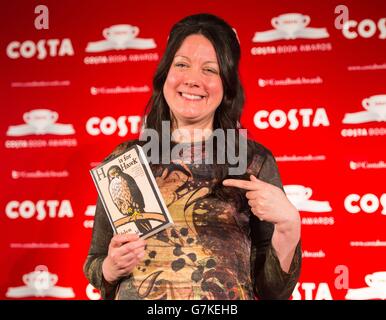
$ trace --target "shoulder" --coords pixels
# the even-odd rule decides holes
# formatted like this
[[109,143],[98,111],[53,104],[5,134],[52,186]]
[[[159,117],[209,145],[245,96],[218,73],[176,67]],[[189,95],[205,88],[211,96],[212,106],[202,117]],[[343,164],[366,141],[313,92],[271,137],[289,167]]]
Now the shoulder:
[[267,148],[267,147],[260,143],[256,141],[249,139],[248,140],[248,147],[251,147],[253,152],[256,157],[262,157],[273,156],[273,155],[270,149]]
[[139,140],[137,139],[133,139],[135,140],[129,140],[121,143],[115,147],[109,155],[107,155],[102,162],[106,162],[117,156],[118,156],[122,154],[135,144],[139,144]]
[[254,140],[248,139],[248,152],[250,159],[247,171],[248,174],[252,174],[258,176],[263,166],[268,166],[277,165],[273,154],[271,150],[262,144]]
[[252,174],[261,180],[276,186],[283,189],[279,169],[277,165],[276,160],[272,152],[267,148],[261,144],[253,141],[253,145],[255,149],[251,163],[248,167],[247,172],[248,174]]

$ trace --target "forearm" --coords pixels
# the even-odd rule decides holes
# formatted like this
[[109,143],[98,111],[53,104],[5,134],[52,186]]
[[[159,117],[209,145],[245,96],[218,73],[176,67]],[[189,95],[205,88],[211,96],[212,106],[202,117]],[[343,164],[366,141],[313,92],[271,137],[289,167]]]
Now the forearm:
[[[293,251],[289,250],[283,250],[281,252],[287,251],[287,254],[282,254],[281,262],[279,259],[277,251],[274,247],[275,238],[270,238],[270,243],[265,252],[257,252],[255,262],[254,260],[255,280],[255,289],[256,294],[259,299],[289,299],[294,289],[299,278],[301,267],[301,244],[299,240]],[[282,235],[279,233],[274,237],[281,242]],[[287,260],[289,264],[288,268],[283,268],[284,260]]]
[[295,253],[296,248],[300,240],[301,223],[299,214],[297,212],[289,216],[293,217],[289,220],[274,225],[274,231],[272,237],[272,245],[275,251],[280,262],[280,266],[284,272],[289,272],[290,267]]
[[[266,220],[257,223],[253,223],[254,245],[256,249],[256,260],[252,256],[255,281],[255,290],[256,294],[259,299],[289,299],[295,287],[300,275],[302,254],[301,252],[300,229],[300,218],[299,213],[295,207],[287,201],[284,201],[284,206],[277,210],[267,210],[267,212],[276,212],[275,218],[270,223]],[[272,154],[268,153],[261,167],[258,178],[279,188],[284,191],[279,174],[276,162]],[[275,201],[280,198],[283,199],[281,194],[275,197]]]
[[101,291],[101,295],[103,299],[113,299],[115,290],[117,285],[117,282],[110,283],[104,279],[102,268],[103,262],[106,258],[104,256],[100,256],[96,257],[89,256],[84,266],[84,272],[91,285],[92,285],[97,289]]
[[108,247],[113,234],[113,232],[102,204],[99,198],[98,198],[95,215],[93,232],[89,252],[84,265],[84,273],[89,282],[96,288],[100,290],[104,299],[112,299],[114,288],[109,288],[106,281],[104,281],[102,270],[102,264],[108,253]]

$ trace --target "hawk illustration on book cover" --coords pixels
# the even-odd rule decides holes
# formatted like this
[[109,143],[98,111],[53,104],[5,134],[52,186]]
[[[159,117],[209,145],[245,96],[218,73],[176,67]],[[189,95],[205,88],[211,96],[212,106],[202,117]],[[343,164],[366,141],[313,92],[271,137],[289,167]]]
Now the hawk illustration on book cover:
[[147,160],[140,146],[134,145],[125,152],[105,162],[90,171],[98,192],[113,229],[116,234],[127,233],[136,233],[142,238],[146,238],[166,228],[173,223],[172,219],[165,204]]
[[145,205],[143,196],[135,180],[130,175],[123,172],[119,166],[113,165],[108,170],[107,174],[109,181],[109,191],[112,199],[117,208],[122,214],[131,218],[134,222],[141,233],[143,233],[152,229],[150,222],[146,219],[141,219],[137,221],[137,218],[141,216],[144,211]]

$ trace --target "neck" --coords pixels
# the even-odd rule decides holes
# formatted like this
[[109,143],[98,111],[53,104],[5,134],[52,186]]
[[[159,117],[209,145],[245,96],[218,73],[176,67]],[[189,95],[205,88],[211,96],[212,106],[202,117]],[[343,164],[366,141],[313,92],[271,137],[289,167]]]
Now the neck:
[[177,127],[173,125],[172,130],[172,139],[178,143],[183,143],[196,142],[205,140],[212,134],[213,130],[213,119],[209,119],[211,120],[197,122],[193,123],[179,123]]

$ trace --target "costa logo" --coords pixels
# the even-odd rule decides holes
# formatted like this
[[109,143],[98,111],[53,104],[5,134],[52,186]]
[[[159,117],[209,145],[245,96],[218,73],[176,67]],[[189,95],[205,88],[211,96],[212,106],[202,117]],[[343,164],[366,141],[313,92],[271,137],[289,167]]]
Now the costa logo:
[[297,283],[294,290],[292,294],[292,300],[333,300],[330,289],[328,284],[324,282],[319,283],[307,282]]
[[365,19],[359,22],[355,20],[350,20],[346,21],[343,25],[342,32],[343,36],[348,39],[355,39],[359,36],[363,38],[370,38],[377,35],[379,39],[386,39],[386,18],[380,18],[377,23],[371,19]]
[[17,41],[13,41],[9,43],[6,49],[7,56],[12,59],[17,59],[21,57],[29,59],[36,56],[37,59],[42,60],[48,56],[50,57],[73,56],[74,52],[71,40],[67,38],[61,40],[59,39],[43,39],[36,42],[29,40],[22,42]]
[[366,213],[373,213],[381,209],[382,209],[381,214],[386,216],[386,194],[382,194],[379,198],[377,195],[370,193],[362,195],[354,194],[349,195],[345,198],[344,203],[345,209],[350,213],[356,214],[362,211]]
[[254,114],[254,123],[257,128],[262,129],[266,129],[270,127],[276,129],[280,129],[288,126],[288,129],[292,130],[296,130],[299,126],[306,127],[310,127],[329,126],[330,124],[325,108],[318,108],[314,110],[310,108],[304,108],[300,109],[290,109],[289,111],[285,111],[278,109],[271,111],[264,110],[260,110]]
[[23,201],[11,201],[7,204],[5,209],[7,217],[11,219],[16,219],[21,218],[26,219],[30,219],[34,217],[39,221],[41,221],[47,218],[73,218],[74,215],[71,204],[69,200],[38,200],[35,204],[35,202],[28,200]]
[[131,134],[135,134],[139,132],[141,117],[139,116],[121,116],[116,119],[110,116],[102,118],[96,117],[92,117],[87,121],[86,126],[86,130],[90,135],[95,136],[102,134],[107,135],[112,135],[116,133],[121,137],[127,136],[129,129]]

